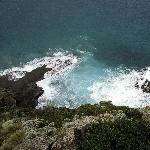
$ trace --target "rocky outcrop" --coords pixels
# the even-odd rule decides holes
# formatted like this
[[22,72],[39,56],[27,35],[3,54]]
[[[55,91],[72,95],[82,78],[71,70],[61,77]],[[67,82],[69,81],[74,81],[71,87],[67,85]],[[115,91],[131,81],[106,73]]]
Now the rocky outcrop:
[[16,106],[23,107],[36,107],[38,103],[38,98],[42,95],[44,91],[43,92],[42,88],[37,86],[36,82],[42,80],[44,78],[44,74],[47,72],[53,70],[50,68],[46,68],[46,65],[43,66],[38,68],[30,72],[27,72],[24,77],[16,81],[13,81],[9,80],[9,76],[8,75],[0,77],[0,88],[4,89],[8,89],[9,90],[13,93],[15,101],[16,101]]
[[150,82],[147,78],[145,81],[143,81],[144,79],[139,80],[142,81],[142,84],[139,84],[139,81],[136,82],[135,87],[137,88],[141,88],[144,93],[150,93]]
[[146,81],[142,84],[141,89],[144,91],[142,92],[150,93],[150,81],[148,80],[144,80]]

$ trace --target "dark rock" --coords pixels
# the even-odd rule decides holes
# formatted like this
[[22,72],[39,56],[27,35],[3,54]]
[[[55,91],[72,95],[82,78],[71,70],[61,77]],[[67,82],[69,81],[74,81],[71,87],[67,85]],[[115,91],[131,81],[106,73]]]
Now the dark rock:
[[14,81],[12,81],[8,80],[9,76],[5,75],[7,76],[0,76],[0,88],[2,88],[11,89],[9,88],[13,85]]
[[42,88],[37,86],[36,82],[41,80],[44,79],[44,74],[47,72],[53,70],[50,68],[46,68],[46,65],[43,66],[38,68],[30,72],[26,73],[24,77],[17,81],[12,86],[12,88],[15,94],[16,104],[17,106],[22,107],[36,107],[38,103],[38,98],[42,95],[44,91],[43,92]]
[[34,83],[31,83],[24,86],[25,87],[20,87],[20,89],[16,89],[14,92],[15,97],[16,101],[16,106],[23,107],[33,107],[33,108],[37,106],[38,104],[38,98],[42,95],[44,91]]
[[148,80],[144,80],[146,81],[142,84],[141,89],[144,91],[142,92],[150,93],[150,81]]
[[[137,88],[141,88],[144,93],[150,93],[150,82],[147,78],[143,83],[142,85],[139,85],[139,81],[136,82],[135,87]],[[143,80],[143,78],[140,79]]]
[[19,88],[23,86],[24,85],[26,85],[32,83],[36,83],[36,82],[41,80],[44,79],[44,74],[47,72],[53,70],[50,68],[46,68],[46,65],[43,66],[38,68],[37,68],[34,70],[30,72],[27,72],[24,77],[15,82],[15,87],[18,87]]
[[36,107],[38,103],[38,98],[42,95],[44,91],[43,92],[42,88],[37,86],[36,82],[42,80],[44,78],[44,74],[47,72],[53,70],[50,68],[46,68],[46,65],[43,66],[38,68],[30,72],[27,72],[24,77],[16,81],[10,81],[8,75],[0,77],[0,88],[5,88],[12,91],[14,95],[14,97],[16,101],[16,106],[23,107]]

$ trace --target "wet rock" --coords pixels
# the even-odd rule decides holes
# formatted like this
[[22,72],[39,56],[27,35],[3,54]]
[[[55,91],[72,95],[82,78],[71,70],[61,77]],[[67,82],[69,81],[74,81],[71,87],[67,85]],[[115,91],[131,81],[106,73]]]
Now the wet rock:
[[136,82],[135,87],[139,89],[140,87],[144,93],[150,93],[150,82],[147,78],[144,82],[143,80],[145,80],[141,78],[141,82],[142,80],[143,82],[140,86],[139,81]]
[[30,83],[32,84],[28,84],[23,87],[21,87],[15,91],[14,90],[14,95],[16,96],[14,96],[16,100],[16,106],[23,107],[33,107],[33,108],[37,106],[38,104],[38,98],[42,95],[44,91],[43,92],[42,88],[38,87],[35,83]]
[[14,96],[14,98],[16,101],[16,106],[23,107],[36,107],[38,103],[38,98],[42,95],[44,91],[43,92],[42,88],[37,86],[36,82],[41,80],[44,79],[44,74],[47,72],[53,70],[50,68],[46,68],[46,65],[43,66],[38,68],[30,72],[27,72],[24,77],[16,81],[10,81],[8,75],[0,77],[0,88],[5,88],[13,92]]
[[14,82],[15,81],[10,81],[9,78],[9,76],[7,75],[3,76],[0,76],[0,88],[3,89],[1,88],[6,89],[10,89]]
[[141,87],[142,90],[143,88],[143,92],[150,93],[150,81],[149,80],[145,80],[145,81]]

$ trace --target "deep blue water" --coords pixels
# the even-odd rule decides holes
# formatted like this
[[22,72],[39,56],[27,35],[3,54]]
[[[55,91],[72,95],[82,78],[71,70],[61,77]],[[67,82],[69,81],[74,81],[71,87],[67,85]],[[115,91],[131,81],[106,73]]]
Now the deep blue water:
[[131,68],[142,68],[150,65],[150,0],[0,0],[0,70],[14,66],[18,66],[20,63],[24,63],[37,57],[45,56],[47,51],[50,49],[55,52],[56,48],[62,48],[64,51],[69,50],[75,53],[77,49],[90,52],[93,54],[92,60],[82,63],[75,71],[70,74],[70,79],[73,83],[69,86],[69,90],[73,87],[79,93],[84,91],[86,93],[85,88],[94,82],[98,80],[102,73],[102,68],[116,68],[120,66],[123,66]]
[[[0,68],[7,67],[11,65],[15,65],[22,61],[28,60],[34,57],[42,55],[50,48],[61,48],[65,49],[74,48],[87,49],[93,51],[92,47],[97,48],[94,52],[96,59],[105,63],[108,65],[118,65],[123,64],[131,66],[138,66],[149,65],[150,61],[150,1],[148,0],[104,0],[75,0],[43,0],[1,0],[0,3]],[[88,41],[85,41],[79,36],[88,37]]]

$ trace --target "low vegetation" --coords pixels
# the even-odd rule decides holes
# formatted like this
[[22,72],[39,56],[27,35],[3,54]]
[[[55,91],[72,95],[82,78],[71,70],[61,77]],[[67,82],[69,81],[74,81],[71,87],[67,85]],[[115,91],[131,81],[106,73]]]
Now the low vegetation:
[[82,140],[79,144],[78,147],[79,150],[83,149],[84,150],[91,150],[89,149],[96,150],[134,150],[132,149],[139,150],[149,150],[150,148],[150,124],[146,122],[141,120],[129,119],[119,119],[121,120],[116,120],[113,122],[100,122],[96,124],[94,124],[86,131]]
[[[53,148],[58,150],[69,149],[69,144],[72,146],[71,149],[86,150],[121,150],[119,149],[128,150],[150,150],[150,124],[149,107],[142,109],[135,109],[123,106],[115,106],[110,102],[100,102],[99,104],[91,105],[89,104],[83,105],[75,109],[71,109],[62,107],[58,108],[51,106],[44,107],[43,109],[25,108],[16,107],[15,105],[11,103],[8,106],[10,98],[13,99],[13,96],[10,91],[0,90],[0,150],[22,150],[31,149],[42,150],[47,148],[51,142],[55,142]],[[67,142],[66,138],[71,138],[73,139],[72,143],[64,144],[64,142]],[[59,148],[55,145],[61,145],[62,144],[63,146]],[[35,148],[31,147],[34,145],[35,142]]]

